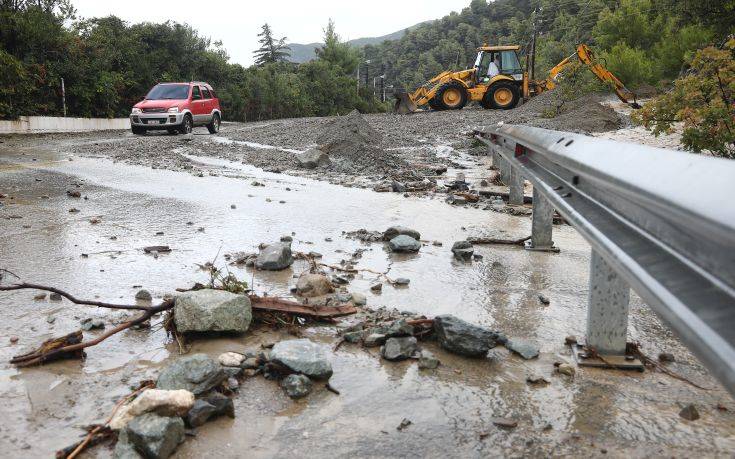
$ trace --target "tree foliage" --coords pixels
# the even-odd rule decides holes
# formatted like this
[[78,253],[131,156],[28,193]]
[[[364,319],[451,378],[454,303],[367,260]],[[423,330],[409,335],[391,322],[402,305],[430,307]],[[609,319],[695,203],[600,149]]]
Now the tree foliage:
[[731,38],[722,49],[708,47],[696,52],[690,64],[690,70],[685,76],[675,81],[672,90],[646,105],[636,115],[637,120],[657,134],[670,131],[676,123],[683,123],[683,130],[682,142],[684,146],[696,152],[707,150],[721,157],[735,158],[735,39]]
[[262,31],[258,34],[261,47],[254,52],[255,58],[255,64],[259,66],[281,62],[285,62],[290,55],[290,48],[286,45],[287,37],[277,39],[273,37],[273,33],[268,23],[262,25]]

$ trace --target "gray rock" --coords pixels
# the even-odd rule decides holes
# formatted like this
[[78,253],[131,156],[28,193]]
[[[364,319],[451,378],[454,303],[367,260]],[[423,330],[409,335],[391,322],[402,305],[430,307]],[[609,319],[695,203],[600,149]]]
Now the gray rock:
[[293,264],[293,258],[291,248],[291,244],[288,242],[277,242],[269,245],[261,249],[255,262],[255,268],[262,270],[282,270],[287,268]]
[[218,392],[213,392],[202,399],[205,401],[215,407],[215,411],[214,416],[219,416],[224,415],[233,418],[235,417],[234,404],[232,399]]
[[407,323],[405,319],[400,319],[393,322],[387,327],[384,330],[384,334],[389,337],[398,337],[413,336],[414,328],[413,326]]
[[497,334],[489,330],[466,322],[452,315],[441,315],[434,318],[434,329],[437,335],[438,340],[441,346],[448,351],[462,355],[473,357],[478,357],[485,356],[490,349],[495,347]]
[[516,353],[524,359],[529,360],[535,358],[539,356],[539,351],[538,347],[528,342],[523,341],[518,339],[512,339],[505,342],[505,347],[511,351]]
[[220,290],[205,289],[182,294],[177,296],[174,308],[174,317],[177,330],[182,333],[193,332],[230,332],[243,333],[248,329],[252,319],[252,312],[250,299],[245,295],[239,295]]
[[389,241],[389,247],[392,252],[405,252],[409,253],[418,252],[421,247],[421,243],[415,239],[409,236],[405,235],[399,235]]
[[410,228],[405,227],[401,226],[394,226],[388,228],[383,234],[383,241],[389,241],[400,235],[405,235],[410,237],[416,240],[420,240],[421,236],[419,232]]
[[679,416],[687,420],[691,421],[695,421],[699,419],[700,415],[697,409],[694,404],[689,404],[682,409],[679,413]]
[[248,357],[242,362],[241,367],[245,369],[254,369],[259,367],[261,365],[259,365],[257,357]]
[[395,361],[400,360],[404,360],[412,357],[417,351],[417,342],[416,338],[411,336],[412,337],[393,338],[389,338],[386,342],[381,351],[382,356],[387,360]]
[[150,292],[144,289],[140,289],[136,294],[134,299],[146,301],[150,301],[152,300],[152,296]]
[[406,186],[402,183],[394,180],[391,184],[391,188],[393,192],[403,193],[407,191]]
[[328,379],[332,374],[332,367],[322,347],[307,339],[279,341],[270,352],[270,359],[285,366],[296,373],[300,373],[312,378],[319,379]]
[[370,290],[374,292],[381,292],[383,287],[382,283],[376,283],[370,286]]
[[113,459],[143,459],[143,456],[140,455],[135,448],[132,442],[130,442],[127,430],[123,429],[118,436],[118,439],[113,452]]
[[351,299],[354,305],[359,306],[363,306],[367,304],[367,297],[364,295],[360,293],[352,293],[352,297]]
[[287,376],[282,380],[281,385],[288,396],[293,399],[302,398],[310,393],[313,385],[311,380],[307,377],[301,374],[292,374]]
[[319,149],[313,148],[297,155],[296,159],[298,162],[300,167],[308,169],[313,169],[322,166],[326,166],[331,164],[331,161],[328,155]]
[[162,370],[158,378],[156,387],[159,389],[171,390],[178,389],[185,389],[197,395],[204,393],[221,383],[227,376],[222,367],[216,362],[204,354],[193,354],[195,355],[185,356],[180,358]]
[[432,353],[426,350],[422,350],[419,357],[418,366],[421,369],[435,369],[439,366],[440,362]]
[[398,278],[393,282],[398,286],[405,286],[409,285],[410,281],[410,279],[406,278]]
[[126,428],[128,439],[144,457],[153,459],[166,458],[170,456],[184,439],[185,433],[184,423],[180,417],[165,417],[152,413],[147,413],[133,419],[128,424]]
[[105,329],[105,323],[102,319],[86,318],[79,322],[83,331],[89,331],[95,329]]
[[451,250],[454,255],[455,259],[466,261],[471,259],[473,255],[474,251],[473,245],[468,241],[459,241],[454,243]]
[[378,346],[382,344],[386,341],[387,337],[385,334],[375,333],[370,333],[365,336],[363,344],[367,347],[374,347]]
[[296,285],[296,289],[299,295],[306,297],[314,297],[328,294],[334,291],[331,283],[325,275],[305,272],[299,278]]
[[343,337],[346,342],[353,343],[358,343],[362,340],[363,332],[361,331],[352,331],[354,332],[349,332],[344,334]]
[[194,404],[187,414],[186,419],[187,424],[191,427],[198,427],[204,424],[213,416],[217,409],[212,405],[204,400],[196,400]]

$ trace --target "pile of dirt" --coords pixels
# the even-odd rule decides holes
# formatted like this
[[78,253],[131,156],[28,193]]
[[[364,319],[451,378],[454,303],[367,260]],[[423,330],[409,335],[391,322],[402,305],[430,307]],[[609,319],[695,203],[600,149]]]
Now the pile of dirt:
[[561,91],[549,91],[533,98],[520,107],[512,111],[506,122],[513,123],[524,123],[548,129],[585,133],[604,132],[621,128],[621,118],[611,107],[601,104],[605,97],[598,95],[586,95],[572,100],[564,99]]
[[358,111],[354,110],[346,116],[337,117],[328,124],[317,140],[320,149],[328,154],[333,164],[332,169],[340,172],[368,174],[385,174],[407,166],[407,163],[396,154],[381,148],[382,135],[371,126]]

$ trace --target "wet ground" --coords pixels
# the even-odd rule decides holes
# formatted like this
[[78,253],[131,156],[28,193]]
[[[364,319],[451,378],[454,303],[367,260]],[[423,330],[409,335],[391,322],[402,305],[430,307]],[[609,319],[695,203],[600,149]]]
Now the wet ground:
[[[640,342],[645,353],[673,352],[677,360],[668,368],[711,390],[702,390],[658,372],[633,373],[580,368],[573,379],[553,374],[553,362],[573,360],[563,342],[566,335],[584,336],[589,247],[570,226],[555,226],[553,235],[560,254],[535,253],[509,246],[477,246],[484,259],[465,264],[451,259],[452,242],[487,233],[515,239],[530,234],[530,219],[473,208],[452,207],[433,195],[381,193],[275,173],[206,153],[209,145],[219,141],[195,135],[200,154],[182,153],[184,169],[151,168],[152,158],[142,166],[74,154],[80,144],[115,142],[116,148],[135,145],[141,140],[126,133],[3,139],[0,150],[0,260],[0,265],[27,281],[57,286],[81,297],[130,303],[139,287],[152,291],[155,300],[208,277],[197,265],[211,260],[249,282],[258,293],[285,296],[306,265],[298,260],[290,270],[269,274],[225,265],[224,253],[255,251],[258,245],[293,233],[295,251],[323,253],[326,264],[336,264],[365,248],[356,266],[412,279],[408,288],[385,286],[379,295],[368,290],[376,276],[364,271],[347,288],[368,295],[368,308],[386,307],[432,315],[448,313],[539,344],[541,357],[527,362],[499,346],[486,359],[472,360],[445,353],[430,342],[424,344],[443,361],[438,370],[419,370],[415,362],[389,363],[380,360],[377,352],[345,343],[332,356],[335,373],[330,382],[341,395],[319,388],[305,400],[291,401],[274,382],[258,377],[245,380],[235,398],[236,419],[220,419],[198,429],[177,451],[177,457],[358,457],[614,456],[731,456],[735,450],[735,403],[636,295],[632,295],[629,340]],[[88,358],[21,370],[0,362],[0,448],[9,457],[45,457],[79,439],[85,425],[105,419],[116,401],[142,380],[155,378],[160,367],[178,356],[178,348],[155,321],[151,329],[126,331],[88,350]],[[111,326],[127,315],[35,298],[35,291],[1,294],[0,361],[38,345],[42,340],[76,330],[80,319],[99,316]],[[390,255],[381,243],[367,244],[347,238],[342,232],[362,228],[381,231],[396,223],[418,229],[426,242],[418,255]],[[263,342],[289,337],[288,332],[259,326],[244,336],[194,341],[191,350],[212,355],[258,347]],[[474,183],[486,174],[486,159],[449,148],[456,138],[426,139],[438,156],[451,158],[450,179],[461,171]],[[292,150],[311,140],[282,142],[247,136],[250,125],[237,126],[238,140]],[[303,335],[330,346],[336,342],[334,326],[304,328]],[[696,404],[702,419],[692,422],[679,418],[678,411],[688,403]],[[174,251],[155,258],[141,251],[147,245],[170,245]],[[516,418],[519,427],[508,431],[491,424],[494,417]],[[544,374],[551,383],[540,388],[525,382],[530,373]],[[87,455],[107,458],[111,452],[102,446]],[[176,138],[151,136],[146,142],[181,142]],[[547,307],[538,302],[539,292],[552,300]],[[66,190],[79,190],[84,198],[67,197]],[[404,430],[395,429],[404,418],[413,423]]]

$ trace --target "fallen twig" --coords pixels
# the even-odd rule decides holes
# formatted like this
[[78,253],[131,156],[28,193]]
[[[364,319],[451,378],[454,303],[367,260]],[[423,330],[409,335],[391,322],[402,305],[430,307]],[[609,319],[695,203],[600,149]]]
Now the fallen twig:
[[530,240],[532,236],[528,236],[521,239],[505,239],[482,237],[472,237],[468,238],[468,241],[473,244],[490,244],[513,245],[524,245],[526,241]]
[[112,309],[137,310],[142,310],[146,311],[156,307],[154,306],[128,305],[108,303],[90,300],[81,300],[66,292],[60,289],[31,283],[20,283],[7,286],[0,286],[0,291],[10,291],[26,289],[33,289],[46,291],[58,294],[66,298],[70,301],[76,304],[93,306]]
[[340,395],[340,391],[339,391],[332,386],[331,385],[328,381],[325,385],[325,388],[329,391],[337,395]]
[[626,351],[631,354],[636,356],[645,364],[652,366],[667,375],[691,385],[699,389],[708,391],[712,388],[707,388],[697,384],[683,376],[677,374],[662,365],[658,362],[652,359],[643,353],[637,343],[628,343]]

